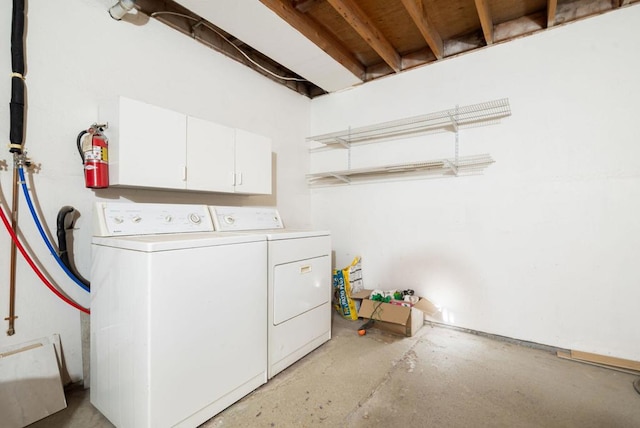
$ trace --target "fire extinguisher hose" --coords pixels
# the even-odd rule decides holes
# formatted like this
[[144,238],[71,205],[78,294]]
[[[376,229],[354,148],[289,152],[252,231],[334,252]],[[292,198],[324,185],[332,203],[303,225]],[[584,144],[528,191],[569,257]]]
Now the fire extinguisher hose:
[[77,149],[81,158],[83,164],[85,162],[84,151],[83,153],[82,146],[82,141],[81,141],[84,134],[88,133],[88,131],[87,130],[83,130],[78,134],[76,142]]
[[90,314],[90,310],[81,306],[61,293],[56,287],[52,285],[38,268],[25,250],[11,226],[5,214],[4,209],[0,206],[0,217],[10,235],[11,235],[12,240],[27,262],[36,274],[49,289],[58,297],[66,303],[75,308],[87,314]]

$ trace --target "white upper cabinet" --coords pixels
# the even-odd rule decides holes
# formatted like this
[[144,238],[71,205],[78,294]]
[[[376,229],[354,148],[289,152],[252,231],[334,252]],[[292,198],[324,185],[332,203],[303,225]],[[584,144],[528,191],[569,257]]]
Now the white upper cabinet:
[[109,125],[105,132],[109,140],[109,153],[110,185],[180,189],[186,189],[185,173],[186,163],[186,115],[126,98],[122,97],[115,101],[103,104],[100,109],[100,121]]
[[270,194],[272,177],[271,158],[271,142],[269,138],[218,124],[130,99],[120,97],[117,101],[103,104],[100,109],[100,121],[109,123],[106,132],[109,139],[110,185],[119,186],[250,194]]
[[187,159],[189,167],[187,173],[189,188],[195,190],[203,190],[232,193],[234,192],[235,155],[234,150],[234,129],[193,117],[188,117],[187,154]]
[[271,140],[266,137],[248,132],[240,129],[235,129],[235,193],[258,194],[271,194],[272,190],[271,145]]
[[187,188],[194,190],[204,190],[231,193],[256,194],[271,194],[271,139],[242,130],[227,127],[197,118],[188,117],[187,134]]

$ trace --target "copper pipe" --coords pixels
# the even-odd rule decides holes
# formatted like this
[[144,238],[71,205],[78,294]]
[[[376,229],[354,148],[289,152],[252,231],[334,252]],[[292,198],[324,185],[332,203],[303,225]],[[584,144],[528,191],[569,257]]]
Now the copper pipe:
[[[6,335],[11,336],[15,334],[15,327],[14,322],[17,317],[15,314],[15,299],[16,277],[16,265],[17,257],[16,246],[13,240],[11,240],[10,261],[9,307],[9,316],[4,320],[8,320],[9,326]],[[13,190],[12,201],[11,225],[13,230],[17,233],[18,215],[18,197],[19,193],[18,166],[16,160],[17,155],[14,154]]]

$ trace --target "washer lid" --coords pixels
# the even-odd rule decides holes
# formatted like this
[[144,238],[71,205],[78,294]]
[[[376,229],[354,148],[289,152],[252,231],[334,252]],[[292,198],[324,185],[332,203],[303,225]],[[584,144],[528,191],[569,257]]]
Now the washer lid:
[[278,211],[275,207],[242,207],[220,206],[209,206],[215,230],[221,232],[244,231],[260,230],[283,229],[284,227]]

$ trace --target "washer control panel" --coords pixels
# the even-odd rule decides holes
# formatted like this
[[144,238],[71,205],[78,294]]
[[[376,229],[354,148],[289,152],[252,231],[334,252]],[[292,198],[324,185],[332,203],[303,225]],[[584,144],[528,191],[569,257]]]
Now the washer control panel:
[[237,231],[265,230],[272,229],[283,229],[283,224],[277,209],[274,207],[249,207],[211,206],[210,209],[215,230],[224,232]]
[[94,236],[111,236],[144,235],[168,233],[207,232],[214,231],[213,224],[208,207],[203,205],[161,204],[97,202],[94,209]]

